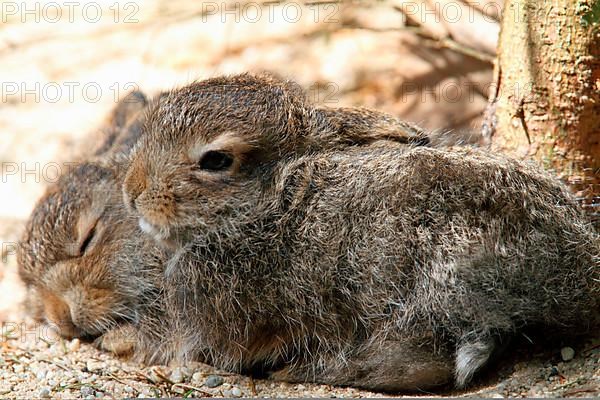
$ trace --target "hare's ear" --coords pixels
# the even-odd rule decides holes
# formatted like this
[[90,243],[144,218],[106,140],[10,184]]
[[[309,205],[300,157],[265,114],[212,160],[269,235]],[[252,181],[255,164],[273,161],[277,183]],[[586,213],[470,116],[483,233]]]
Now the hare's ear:
[[97,138],[100,144],[92,153],[92,156],[103,156],[119,141],[124,142],[133,130],[128,127],[134,124],[148,104],[148,99],[145,94],[137,90],[134,90],[118,102],[111,111],[98,131]]
[[314,119],[313,125],[309,131],[311,144],[315,147],[327,148],[332,147],[338,147],[342,148],[347,146],[367,144],[381,140],[386,140],[420,146],[428,145],[430,141],[429,137],[420,127],[384,113],[362,108],[316,108],[313,115]]
[[135,90],[131,92],[117,103],[111,112],[108,118],[107,125],[117,128],[122,128],[138,116],[139,112],[143,110],[149,103],[148,99],[143,92]]

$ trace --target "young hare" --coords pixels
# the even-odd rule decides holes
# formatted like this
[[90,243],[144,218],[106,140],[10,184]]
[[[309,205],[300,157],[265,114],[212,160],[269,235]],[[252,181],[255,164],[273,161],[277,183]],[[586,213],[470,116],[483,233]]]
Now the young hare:
[[122,202],[121,188],[126,154],[141,135],[140,125],[147,102],[143,94],[134,92],[119,103],[103,128],[104,140],[89,161],[82,162],[65,172],[55,184],[51,185],[37,204],[26,226],[18,253],[19,272],[28,289],[28,302],[35,317],[52,323],[65,338],[84,337],[97,338],[97,344],[106,349],[121,354],[134,354],[139,359],[148,361],[170,359],[167,323],[164,317],[160,283],[167,254],[151,241],[141,236],[136,219],[127,214]]
[[[528,327],[582,332],[598,322],[600,294],[600,241],[563,185],[531,165],[469,149],[447,151],[424,147],[412,148],[378,140],[391,136],[375,115],[351,109],[327,110],[308,105],[295,85],[266,76],[240,75],[198,82],[172,92],[151,106],[141,139],[133,153],[123,186],[125,202],[136,216],[142,229],[176,254],[166,266],[165,295],[170,317],[177,319],[181,358],[201,349],[215,366],[232,371],[259,370],[288,381],[312,381],[392,391],[426,389],[453,382],[462,387],[513,336]],[[420,142],[419,135],[408,134],[405,142]]]

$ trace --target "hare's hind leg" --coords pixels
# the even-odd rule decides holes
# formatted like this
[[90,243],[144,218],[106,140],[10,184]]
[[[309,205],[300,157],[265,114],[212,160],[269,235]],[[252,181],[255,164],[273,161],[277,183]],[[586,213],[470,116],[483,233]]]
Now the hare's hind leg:
[[438,352],[428,345],[424,345],[417,340],[384,340],[386,341],[364,345],[359,348],[338,354],[331,354],[326,357],[320,357],[306,363],[291,365],[270,375],[271,379],[293,382],[314,382],[333,385],[358,387],[376,391],[393,392],[407,391],[412,392],[423,392],[444,386],[453,382],[454,364],[451,354],[444,352]]
[[440,388],[452,383],[454,371],[454,366],[451,355],[447,352],[442,350],[435,350],[433,346],[415,338],[408,340],[387,340],[381,343],[377,343],[360,354],[355,360],[351,361],[358,372],[351,385],[379,391],[394,392],[402,391],[415,392],[427,392]]

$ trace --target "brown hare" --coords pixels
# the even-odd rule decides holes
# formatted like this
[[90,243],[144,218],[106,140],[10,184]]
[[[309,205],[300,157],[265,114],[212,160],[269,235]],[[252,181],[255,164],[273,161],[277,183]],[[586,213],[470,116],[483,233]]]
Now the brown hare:
[[147,105],[144,94],[134,92],[121,101],[115,108],[102,128],[103,140],[89,161],[81,162],[65,172],[58,182],[49,187],[37,204],[28,222],[19,247],[18,258],[19,272],[28,289],[28,301],[33,316],[53,323],[63,337],[84,337],[97,338],[97,345],[120,354],[134,354],[138,359],[146,361],[170,359],[171,345],[161,297],[161,284],[166,253],[140,234],[136,218],[129,216],[122,203],[121,187],[125,156],[140,136],[143,110]]
[[[147,324],[150,320],[147,316],[152,309],[155,315],[159,307],[160,283],[166,254],[142,236],[136,222],[125,212],[118,191],[121,182],[113,169],[94,163],[84,163],[75,167],[63,176],[41,199],[29,221],[18,252],[20,276],[29,288],[30,303],[39,305],[39,317],[55,325],[63,337],[99,337],[115,329],[124,329],[101,339],[110,348],[111,337],[118,333],[120,341],[113,350],[118,353],[129,353],[136,339],[132,333],[131,325]],[[133,335],[121,338],[122,334]]]
[[[232,371],[263,371],[288,381],[311,381],[389,391],[428,389],[451,382],[463,387],[506,341],[526,328],[583,331],[597,324],[600,304],[600,241],[564,186],[551,176],[525,163],[471,149],[445,150],[387,142],[391,131],[379,123],[382,116],[365,111],[319,109],[307,103],[295,85],[271,77],[244,75],[200,81],[169,93],[150,106],[141,139],[135,147],[123,185],[124,199],[145,232],[175,254],[165,266],[165,299],[169,317],[177,320],[178,357],[185,359],[200,350],[214,366]],[[421,144],[427,141],[412,133],[403,142]]]
[[[64,337],[97,337],[97,343],[103,348],[121,354],[133,354],[137,359],[149,362],[168,362],[174,357],[176,345],[169,340],[171,333],[170,319],[164,315],[161,280],[166,253],[151,240],[140,235],[136,217],[125,214],[120,189],[128,153],[140,137],[149,102],[141,92],[134,92],[119,103],[100,130],[102,137],[99,145],[88,161],[82,162],[62,176],[59,182],[48,189],[45,195],[38,203],[28,223],[19,254],[20,273],[29,288],[31,303],[39,305],[38,317],[54,323]],[[426,144],[429,138],[417,127],[384,115],[376,120],[377,113],[352,109],[355,116],[362,114],[394,140]],[[206,359],[200,351],[186,351],[186,356],[200,360]],[[351,143],[360,143],[367,132],[355,131]],[[338,125],[350,122],[339,119]],[[154,101],[160,101],[162,93]]]

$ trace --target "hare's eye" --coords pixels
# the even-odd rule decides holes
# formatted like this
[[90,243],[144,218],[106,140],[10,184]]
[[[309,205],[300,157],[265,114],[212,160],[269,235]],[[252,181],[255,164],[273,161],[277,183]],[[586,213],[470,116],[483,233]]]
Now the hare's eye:
[[204,170],[217,171],[224,170],[228,168],[233,164],[233,160],[232,156],[226,153],[218,151],[209,151],[204,154],[202,158],[199,162],[199,167]]
[[81,244],[79,250],[79,254],[82,255],[85,253],[93,239],[95,235],[96,231],[96,227],[95,225],[88,231],[87,235]]

